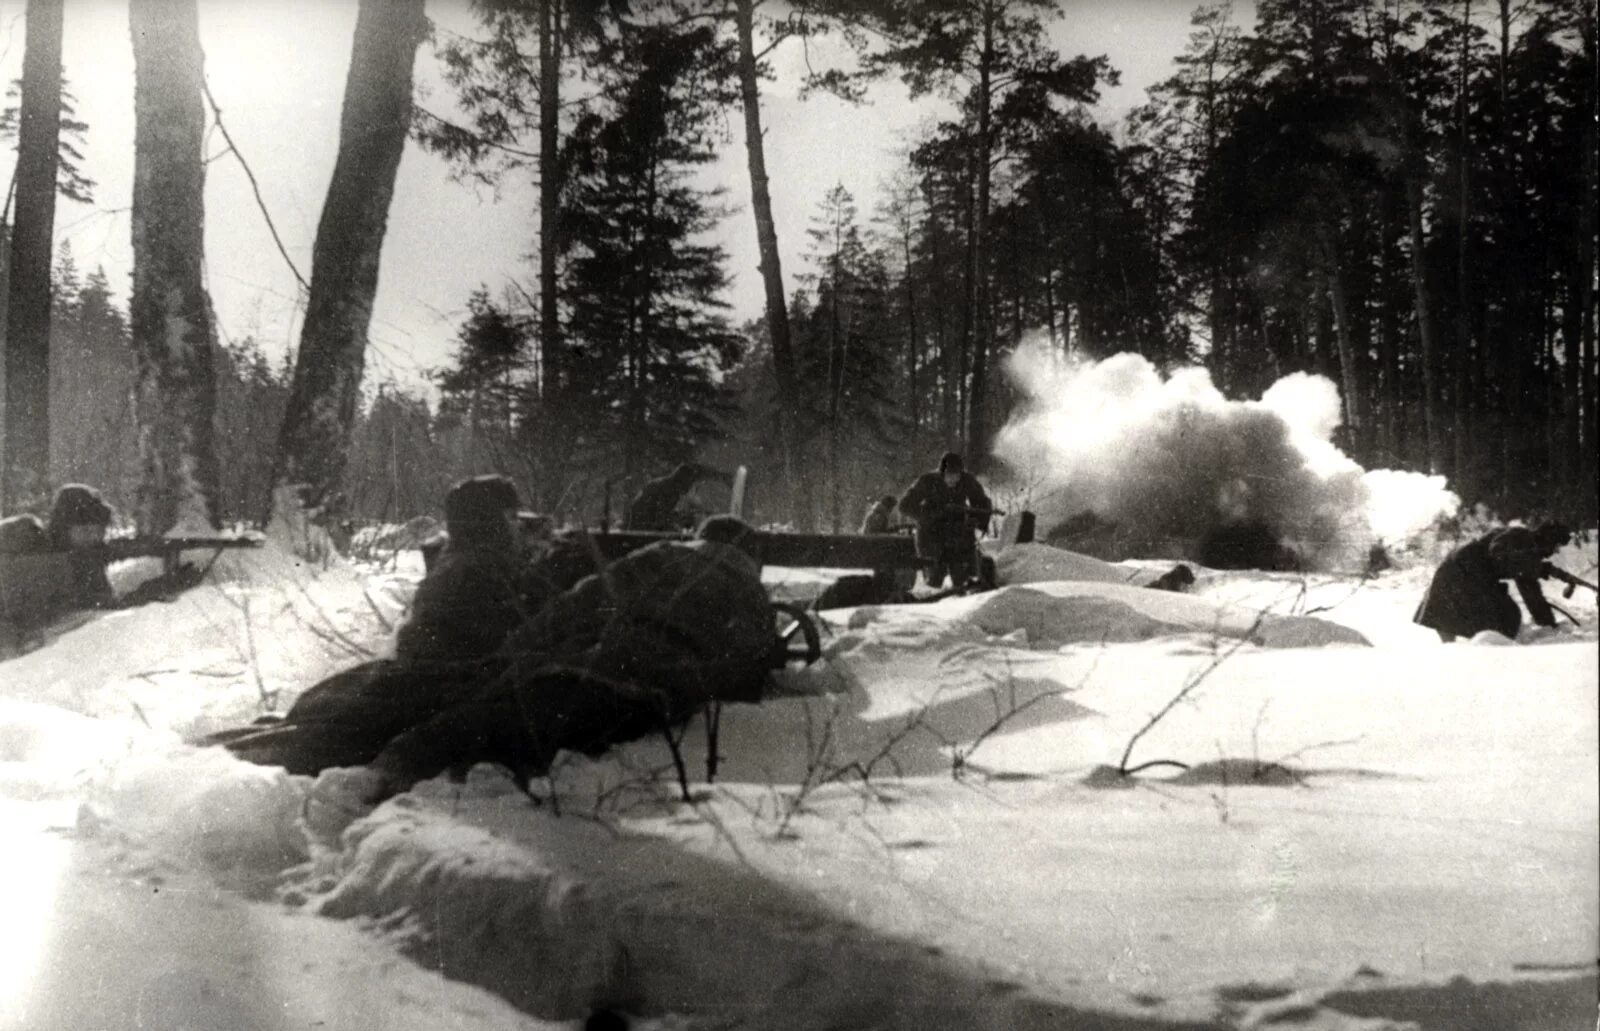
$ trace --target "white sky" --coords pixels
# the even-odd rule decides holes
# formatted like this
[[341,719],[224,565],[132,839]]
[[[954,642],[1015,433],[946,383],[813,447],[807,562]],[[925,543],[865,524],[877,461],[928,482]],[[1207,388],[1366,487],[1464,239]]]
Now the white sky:
[[[355,0],[199,0],[207,76],[228,128],[259,180],[269,210],[292,257],[308,279],[315,229],[338,147],[338,122],[356,9]],[[373,325],[369,377],[415,383],[420,372],[447,360],[468,294],[482,282],[497,292],[510,277],[530,283],[537,277],[523,258],[536,250],[536,213],[531,185],[511,183],[495,193],[450,183],[446,163],[410,144],[402,161],[387,235]],[[804,58],[793,41],[774,56],[781,78],[763,87],[768,153],[787,289],[793,289],[808,218],[826,189],[840,182],[854,193],[864,218],[872,211],[875,186],[893,166],[904,132],[930,116],[931,104],[912,105],[897,82],[878,87],[869,106],[854,108],[830,98],[796,99],[796,80]],[[115,291],[126,296],[131,255],[128,218],[133,164],[133,72],[125,0],[66,0],[64,65],[80,118],[89,123],[85,170],[96,183],[94,206],[63,202],[56,214],[57,247],[66,242],[84,273],[104,265]],[[238,163],[230,155],[210,164],[207,185],[207,263],[210,289],[226,339],[255,334],[275,354],[298,342],[300,312],[295,279],[279,256]],[[1124,83],[1104,96],[1101,120],[1116,120],[1141,99],[1146,86],[1166,76],[1186,41],[1194,0],[1065,0],[1066,15],[1051,32],[1063,53],[1108,54]],[[713,178],[729,187],[727,202],[737,208],[720,233],[732,257],[734,313],[741,319],[760,314],[761,296],[738,110],[729,110],[729,138]],[[0,74],[7,82],[21,76],[25,3],[0,1]],[[434,88],[429,107],[442,113],[450,104],[427,45],[418,52],[417,80]],[[464,0],[428,0],[428,15],[463,32],[473,30]],[[0,155],[0,172],[9,180],[15,154]],[[223,152],[222,138],[214,133],[209,153]]]

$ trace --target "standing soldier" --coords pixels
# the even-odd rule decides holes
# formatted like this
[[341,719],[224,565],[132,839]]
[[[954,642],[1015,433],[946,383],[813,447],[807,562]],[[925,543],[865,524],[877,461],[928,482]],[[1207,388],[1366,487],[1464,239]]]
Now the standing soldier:
[[991,501],[976,478],[965,470],[961,455],[948,451],[940,460],[938,471],[922,474],[899,501],[899,510],[916,523],[915,539],[918,556],[934,563],[926,570],[927,584],[936,589],[942,586],[947,570],[955,587],[964,587],[979,570],[974,534],[982,531],[992,514]]

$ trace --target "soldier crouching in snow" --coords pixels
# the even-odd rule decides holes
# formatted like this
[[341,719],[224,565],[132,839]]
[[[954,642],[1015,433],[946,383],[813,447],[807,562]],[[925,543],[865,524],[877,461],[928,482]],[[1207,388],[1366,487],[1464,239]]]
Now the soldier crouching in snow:
[[947,570],[955,587],[962,588],[979,572],[975,536],[987,524],[991,514],[991,501],[976,478],[965,470],[960,454],[949,452],[942,457],[937,471],[922,474],[899,501],[899,510],[916,522],[916,548],[919,556],[934,563],[926,572],[928,585],[936,589],[943,584]]
[[1502,580],[1513,580],[1535,624],[1555,627],[1554,611],[1543,595],[1538,581],[1548,567],[1547,561],[1570,537],[1570,531],[1558,524],[1548,524],[1535,530],[1519,527],[1500,528],[1456,548],[1441,562],[1414,616],[1414,622],[1434,629],[1447,644],[1457,636],[1469,637],[1489,629],[1514,640],[1521,626],[1521,613]]
[[683,463],[666,476],[647,482],[630,503],[624,529],[632,531],[669,531],[678,529],[681,524],[676,521],[677,506],[696,484],[707,479],[732,485],[733,479],[729,475],[713,468],[695,463]]

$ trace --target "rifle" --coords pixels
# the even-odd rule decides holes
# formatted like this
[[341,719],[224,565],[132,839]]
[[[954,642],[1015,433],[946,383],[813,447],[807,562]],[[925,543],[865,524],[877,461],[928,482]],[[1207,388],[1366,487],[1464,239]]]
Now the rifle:
[[113,538],[86,550],[96,554],[106,563],[141,557],[161,557],[164,568],[169,572],[176,567],[180,554],[187,550],[216,550],[259,547],[263,540],[252,537],[145,537]]
[[1539,574],[1540,579],[1555,579],[1566,585],[1562,593],[1563,598],[1571,598],[1575,592],[1576,588],[1582,586],[1600,595],[1600,587],[1549,563],[1541,563]]

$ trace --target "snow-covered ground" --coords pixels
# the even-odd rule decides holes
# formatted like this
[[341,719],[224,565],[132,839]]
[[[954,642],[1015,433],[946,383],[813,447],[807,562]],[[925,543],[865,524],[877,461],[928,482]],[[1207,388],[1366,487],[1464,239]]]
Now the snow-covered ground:
[[[597,1006],[633,1015],[636,1028],[1593,1028],[1600,929],[1600,637],[1593,594],[1562,600],[1581,628],[1446,646],[1408,620],[1430,572],[1423,564],[1370,578],[1201,571],[1192,595],[1143,590],[1164,564],[1108,564],[1034,545],[1001,553],[1002,591],[923,606],[828,612],[824,662],[783,680],[783,697],[723,712],[717,783],[704,783],[705,729],[697,722],[682,741],[694,800],[683,804],[666,745],[641,741],[600,762],[568,761],[528,800],[491,769],[419,786],[338,832],[323,787],[181,741],[287,701],[322,675],[383,649],[420,566],[307,568],[274,549],[225,557],[205,585],[170,603],[103,615],[0,667],[0,915],[0,1027],[575,1028]],[[814,594],[824,577],[770,570],[776,594]],[[1595,579],[1594,543],[1559,556],[1568,570]]]

